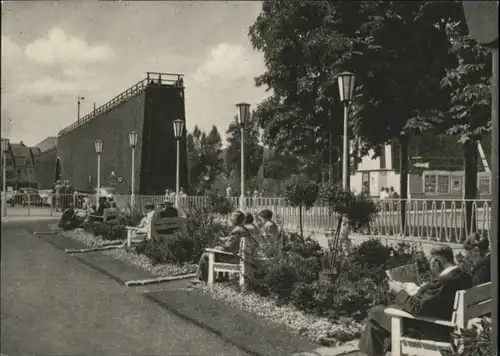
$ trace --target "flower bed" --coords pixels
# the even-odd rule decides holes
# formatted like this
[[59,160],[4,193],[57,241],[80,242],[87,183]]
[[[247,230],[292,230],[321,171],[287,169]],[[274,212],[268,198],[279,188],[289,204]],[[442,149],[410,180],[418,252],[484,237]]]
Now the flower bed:
[[[140,267],[150,272],[154,275],[160,277],[167,277],[184,275],[193,273],[196,271],[197,265],[189,264],[180,265],[180,264],[169,263],[157,265],[152,265],[149,257],[132,252],[128,252],[122,248],[117,248],[119,249],[107,250],[101,252],[112,257]],[[93,235],[81,229],[77,229],[73,231],[65,231],[61,233],[66,237],[72,238],[81,242],[89,248],[106,246],[106,245],[123,243],[125,241],[119,240],[111,241],[107,241]]]
[[358,338],[361,334],[364,328],[361,323],[347,319],[340,319],[336,321],[332,321],[326,318],[308,314],[290,305],[277,306],[274,301],[251,292],[242,293],[236,290],[231,285],[218,284],[211,286],[203,284],[198,284],[193,287],[197,292],[219,300],[229,305],[255,314],[267,321],[271,323],[285,327],[300,335],[304,336],[312,341],[323,345],[336,346]]

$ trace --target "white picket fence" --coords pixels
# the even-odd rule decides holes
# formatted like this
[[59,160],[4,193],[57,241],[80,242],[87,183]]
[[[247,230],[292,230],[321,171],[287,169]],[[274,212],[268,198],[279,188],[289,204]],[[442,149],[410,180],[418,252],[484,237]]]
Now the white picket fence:
[[[431,241],[455,243],[462,242],[469,233],[476,232],[491,238],[491,200],[445,200],[411,199],[402,204],[399,200],[388,200],[378,201],[380,210],[377,216],[367,229],[357,233],[375,236],[390,236],[413,237]],[[243,210],[256,214],[266,208],[272,211],[275,219],[290,231],[297,231],[299,224],[299,209],[289,206],[284,198],[246,197]],[[308,210],[303,210],[302,218],[304,230],[311,233],[332,231],[337,227],[338,217],[330,212],[326,206],[315,206]],[[56,216],[55,200],[52,196],[52,204],[40,206],[35,205],[8,207],[6,215]],[[146,203],[158,204],[165,201],[165,196],[156,196],[136,195],[133,202],[131,195],[115,195],[114,199],[119,207],[125,209],[132,205],[141,211]],[[179,209],[188,210],[195,207],[202,208],[207,208],[209,203],[208,197],[202,196],[179,197]],[[65,205],[71,201],[78,209],[78,203],[72,195],[58,197],[60,205]],[[471,209],[472,219],[476,223],[466,227],[466,208]],[[234,208],[239,209],[239,198],[233,196],[230,200]],[[405,209],[405,222],[403,225],[402,216],[403,205]]]

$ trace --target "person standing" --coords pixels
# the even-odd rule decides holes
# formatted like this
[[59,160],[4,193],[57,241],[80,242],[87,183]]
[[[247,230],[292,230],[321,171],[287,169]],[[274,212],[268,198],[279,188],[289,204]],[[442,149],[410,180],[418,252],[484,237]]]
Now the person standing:
[[230,198],[232,195],[232,189],[230,185],[228,184],[227,188],[226,189],[226,197]]

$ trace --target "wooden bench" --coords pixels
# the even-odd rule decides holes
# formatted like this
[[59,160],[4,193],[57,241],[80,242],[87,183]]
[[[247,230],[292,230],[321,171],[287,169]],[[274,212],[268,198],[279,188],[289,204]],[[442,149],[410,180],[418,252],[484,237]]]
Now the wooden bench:
[[133,238],[134,232],[138,231],[138,227],[126,227],[127,231],[127,247],[129,247],[134,243],[139,243],[147,239],[151,239],[157,236],[169,236],[174,234],[175,232],[180,231],[187,233],[184,218],[178,217],[173,217],[163,218],[159,216],[156,212],[150,223],[149,222],[147,233],[140,238]]
[[[214,284],[216,274],[220,273],[239,274],[239,284],[242,289],[245,285],[245,277],[246,269],[245,262],[246,240],[243,236],[240,240],[239,254],[236,254],[223,251],[217,249],[207,248],[204,251],[208,253],[208,278],[207,282],[209,286]],[[235,257],[238,261],[237,263],[217,262],[217,256],[231,256]]]
[[461,290],[456,293],[454,304],[454,309],[451,320],[441,320],[429,317],[415,317],[410,314],[400,310],[392,308],[386,308],[384,312],[391,317],[391,334],[392,356],[413,355],[423,355],[427,356],[436,355],[442,356],[440,350],[452,350],[452,342],[442,342],[406,337],[402,335],[404,319],[413,319],[435,324],[446,326],[452,328],[457,332],[468,327],[479,318],[491,314],[491,282],[474,287],[468,290]]

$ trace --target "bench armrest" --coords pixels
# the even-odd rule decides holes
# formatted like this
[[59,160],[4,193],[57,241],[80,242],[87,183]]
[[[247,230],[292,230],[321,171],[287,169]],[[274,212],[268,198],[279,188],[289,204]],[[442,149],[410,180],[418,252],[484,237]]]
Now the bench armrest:
[[219,249],[206,248],[205,251],[209,253],[211,253],[227,255],[239,257],[239,256],[240,255],[229,252],[218,250]]
[[414,316],[409,313],[406,312],[398,309],[392,308],[386,308],[385,311],[386,314],[392,317],[401,318],[412,319],[426,322],[445,326],[449,327],[453,327],[455,326],[453,322],[451,321],[444,320],[430,317]]
[[137,230],[140,228],[135,227],[125,226],[125,229],[130,230]]

